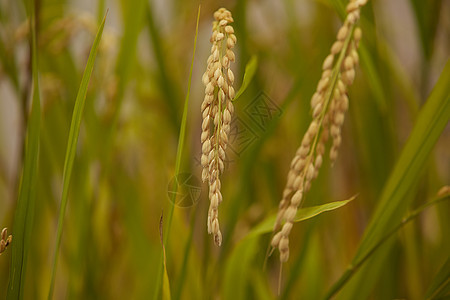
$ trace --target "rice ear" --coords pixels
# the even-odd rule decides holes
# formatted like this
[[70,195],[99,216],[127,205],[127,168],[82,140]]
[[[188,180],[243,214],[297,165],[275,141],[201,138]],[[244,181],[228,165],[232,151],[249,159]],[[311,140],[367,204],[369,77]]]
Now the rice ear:
[[221,8],[214,13],[213,31],[210,40],[212,44],[211,53],[207,61],[207,68],[201,80],[205,86],[205,97],[201,107],[202,117],[203,117],[201,138],[202,146],[202,155],[201,162],[203,170],[202,175],[203,182],[208,181],[210,204],[207,223],[208,229],[208,233],[213,234],[216,246],[220,246],[222,241],[222,236],[219,225],[218,216],[218,205],[222,202],[220,175],[224,170],[225,151],[227,147],[229,130],[234,109],[232,101],[235,95],[235,91],[233,87],[234,79],[234,75],[230,67],[230,62],[235,61],[235,56],[232,50],[236,43],[236,38],[233,27],[230,25],[233,21],[231,13],[224,8]]
[[322,75],[311,101],[312,121],[302,140],[301,145],[292,161],[286,186],[283,193],[274,227],[274,235],[271,241],[271,246],[278,249],[280,253],[280,259],[282,263],[287,261],[289,257],[289,236],[297,211],[301,205],[304,194],[310,189],[312,181],[317,177],[322,164],[326,144],[331,135],[332,142],[329,154],[332,165],[337,157],[339,147],[342,141],[341,130],[348,107],[347,87],[353,83],[355,76],[355,68],[358,63],[357,49],[363,32],[356,25],[360,15],[360,8],[368,1],[364,0],[351,0],[347,7],[347,18],[337,34],[336,40],[331,47],[330,53],[325,59],[322,65]]

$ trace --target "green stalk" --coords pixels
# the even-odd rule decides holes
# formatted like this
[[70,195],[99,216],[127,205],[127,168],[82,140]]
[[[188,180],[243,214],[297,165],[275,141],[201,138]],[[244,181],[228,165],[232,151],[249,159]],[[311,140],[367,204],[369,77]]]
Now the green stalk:
[[324,299],[331,299],[345,284],[362,265],[370,258],[372,254],[382,246],[386,241],[396,233],[405,225],[409,222],[413,220],[424,210],[429,207],[450,199],[450,195],[446,195],[441,197],[438,197],[424,204],[410,213],[398,224],[391,230],[380,239],[360,260],[353,264],[350,264],[347,269],[344,273],[339,279],[330,289],[325,296]]
[[330,103],[334,95],[334,90],[338,81],[340,73],[341,66],[345,57],[345,55],[352,40],[353,32],[356,24],[352,24],[350,28],[349,33],[346,38],[345,42],[341,51],[338,59],[334,67],[330,87],[329,85],[324,101],[325,105],[321,112],[318,126],[319,130],[315,137],[308,156],[306,164],[301,176],[304,178],[308,169],[307,167],[311,162],[313,155],[316,151],[317,144],[320,134],[322,127],[323,121],[325,117]]

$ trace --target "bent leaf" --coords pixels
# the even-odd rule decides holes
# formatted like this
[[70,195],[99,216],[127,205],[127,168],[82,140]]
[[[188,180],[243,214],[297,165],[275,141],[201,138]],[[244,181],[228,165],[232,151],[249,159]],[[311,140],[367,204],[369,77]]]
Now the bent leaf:
[[[251,231],[236,245],[227,261],[224,279],[224,299],[245,299],[245,291],[247,282],[243,278],[248,278],[248,274],[257,249],[258,241],[259,236],[266,233],[272,232],[273,226],[277,215],[273,214],[268,217],[264,220]],[[321,205],[299,209],[296,215],[294,222],[300,222],[314,217],[324,212],[334,210],[347,204],[357,197],[354,196],[347,200],[332,202]]]
[[[325,212],[334,210],[339,208],[347,204],[358,196],[356,195],[346,200],[332,202],[321,205],[303,208],[299,209],[293,222],[298,222],[306,220],[314,217],[320,214]],[[249,238],[271,232],[276,218],[276,213],[267,218],[254,228],[245,238]]]
[[[432,150],[450,118],[450,85],[448,84],[450,76],[450,60],[448,60],[431,94],[421,110],[415,125],[389,178],[385,185],[376,209],[369,224],[366,229],[359,247],[353,259],[353,264],[358,263],[383,236],[391,228],[400,222],[413,198],[407,196],[413,189],[422,174]],[[344,288],[342,292],[343,298],[366,298],[372,290],[376,280],[367,281],[367,276],[380,277],[383,270],[379,266],[390,250],[389,244],[375,254],[373,259],[364,266]],[[339,285],[339,289],[344,287]]]
[[243,80],[242,84],[240,88],[233,99],[232,100],[233,102],[237,100],[245,91],[254,77],[258,64],[258,60],[257,56],[252,56],[252,57],[246,66]]

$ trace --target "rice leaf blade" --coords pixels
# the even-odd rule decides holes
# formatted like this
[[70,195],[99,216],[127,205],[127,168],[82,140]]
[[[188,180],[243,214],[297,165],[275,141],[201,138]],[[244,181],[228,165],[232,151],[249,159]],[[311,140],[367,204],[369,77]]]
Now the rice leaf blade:
[[[199,5],[198,10],[196,25],[196,29],[194,39],[194,45],[193,52],[190,69],[188,81],[188,87],[185,99],[180,131],[179,135],[176,159],[175,168],[175,176],[177,176],[180,172],[185,138],[186,136],[187,118],[191,84],[197,43],[199,23],[201,10],[201,5]],[[167,245],[168,238],[170,231],[173,214],[175,206],[174,206],[177,189],[176,183],[172,189],[174,192],[172,198],[170,202],[169,214],[167,224],[165,228],[163,239],[163,247],[165,248]],[[161,282],[161,280],[164,280],[163,268],[165,268],[164,260],[165,258],[164,253],[162,253],[158,271],[154,299],[158,299],[159,297]],[[163,288],[164,290],[164,283]]]
[[439,271],[434,278],[424,298],[427,299],[434,299],[443,297],[450,294],[450,256],[443,265]]
[[[450,87],[448,83],[450,79],[450,60],[447,60],[446,65],[434,89],[420,112],[417,121],[389,178],[385,185],[375,212],[365,232],[352,264],[357,264],[387,231],[401,220],[413,198],[407,196],[419,178],[433,148],[450,118]],[[364,267],[351,282],[351,286],[346,287],[345,292],[346,297],[366,297],[376,281],[369,282],[365,279],[368,273],[373,273],[375,267],[383,256],[376,254],[373,260]],[[364,281],[364,286],[360,283]]]
[[428,1],[414,0],[410,0],[415,15],[421,41],[421,45],[426,58],[429,60],[433,52],[433,47],[440,18],[435,16],[438,16],[442,6],[442,0]]
[[[299,209],[293,222],[299,222],[310,219],[323,213],[337,209],[344,206],[355,199],[357,197],[354,196],[349,199],[340,201],[331,202],[317,206],[307,207]],[[274,214],[265,219],[261,223],[254,227],[252,231],[245,237],[249,238],[261,235],[267,233],[272,232],[273,228],[273,224],[275,223],[276,215]]]
[[[224,278],[224,299],[245,299],[245,293],[246,283],[248,280],[248,272],[252,269],[251,264],[256,252],[256,247],[258,244],[258,237],[264,234],[272,232],[274,222],[275,224],[276,214],[270,216],[252,229],[237,245],[230,256],[226,264],[226,268]],[[331,211],[344,206],[356,198],[356,196],[354,196],[347,200],[332,202],[321,205],[304,208],[298,210],[296,215],[295,222],[303,221],[314,217],[326,211]]]
[[170,286],[167,270],[166,265],[166,261],[164,261],[164,273],[163,290],[163,299],[165,300],[169,300],[171,299]]
[[146,10],[146,17],[149,33],[149,37],[151,40],[154,53],[158,67],[159,73],[159,85],[161,86],[161,90],[165,95],[166,102],[169,109],[169,112],[172,123],[177,132],[180,125],[178,103],[178,99],[181,98],[177,82],[173,79],[169,68],[167,62],[168,59],[167,54],[164,49],[164,39],[161,38],[161,34],[154,16],[157,13],[150,2],[147,2],[145,10]]
[[246,299],[245,294],[246,289],[250,276],[249,274],[252,269],[252,263],[255,257],[257,251],[258,241],[255,235],[253,238],[246,239],[245,242],[238,244],[230,256],[225,267],[223,289],[223,298],[227,300]]
[[41,121],[40,94],[38,72],[38,68],[36,38],[35,15],[34,5],[32,3],[30,11],[31,19],[30,25],[31,29],[32,80],[32,86],[31,93],[32,101],[31,114],[28,125],[25,149],[25,155],[24,164],[20,186],[19,195],[14,220],[13,234],[14,240],[12,244],[12,253],[9,285],[7,292],[7,299],[23,299],[28,252],[31,247],[31,232],[33,223],[36,189],[39,149],[39,141]]
[[240,88],[232,101],[236,101],[245,91],[251,82],[256,72],[258,65],[258,59],[256,55],[252,56],[248,63],[246,65],[242,84]]
[[76,151],[79,133],[89,82],[93,71],[95,60],[102,35],[106,19],[106,15],[105,15],[96,35],[93,45],[91,49],[84,73],[81,81],[74,107],[71,123],[65,160],[63,174],[63,187],[58,221],[57,232],[54,254],[51,280],[49,290],[48,299],[52,299],[53,295],[59,251],[61,241],[65,212],[68,200],[68,195],[70,182]]
[[[360,259],[357,263],[351,264],[343,274],[333,286],[329,290],[324,298],[325,299],[329,299],[337,293],[345,284],[370,257],[374,253],[387,242],[388,242],[391,237],[401,229],[404,225],[413,220],[428,207],[433,206],[441,202],[450,200],[450,194],[439,196],[423,205],[411,212],[405,217],[401,221],[401,222],[388,232],[381,238],[377,242],[366,254],[363,258]],[[442,282],[438,283],[443,280],[434,280],[439,282],[434,282],[431,286],[437,288],[442,286]],[[443,276],[439,275],[437,277],[441,278]],[[377,265],[377,269],[381,266]]]

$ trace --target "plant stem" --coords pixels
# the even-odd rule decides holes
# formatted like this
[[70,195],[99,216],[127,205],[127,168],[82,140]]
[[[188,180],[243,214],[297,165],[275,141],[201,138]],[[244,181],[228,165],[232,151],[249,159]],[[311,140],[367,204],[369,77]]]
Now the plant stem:
[[438,203],[446,200],[450,200],[450,195],[443,195],[445,196],[438,197],[424,204],[410,213],[402,219],[403,220],[384,236],[368,251],[366,255],[361,258],[358,262],[349,265],[346,270],[339,279],[330,289],[325,296],[324,299],[329,299],[342,289],[344,285],[353,275],[370,257],[375,251],[379,248],[393,235],[406,224],[411,221],[415,218],[424,210],[430,206],[434,205]]

